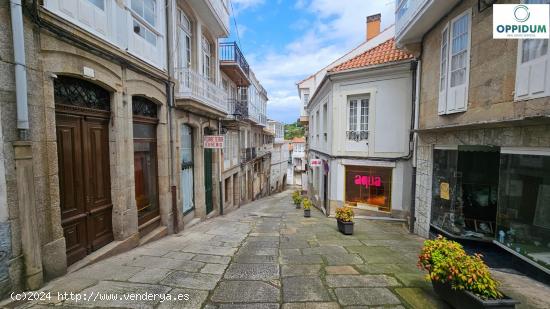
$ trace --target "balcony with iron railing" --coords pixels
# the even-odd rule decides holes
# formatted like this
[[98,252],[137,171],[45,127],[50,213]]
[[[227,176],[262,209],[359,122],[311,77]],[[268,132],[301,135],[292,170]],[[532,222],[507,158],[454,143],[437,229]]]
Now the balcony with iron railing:
[[228,109],[229,113],[228,117],[231,119],[239,120],[243,120],[247,118],[248,116],[248,104],[247,100],[243,100],[231,98],[229,99],[228,100]]
[[422,38],[423,34],[427,31],[454,6],[460,0],[448,0],[444,1],[432,0],[396,0],[395,25],[396,40],[399,45],[404,45],[412,43],[418,43]]
[[250,67],[247,61],[242,52],[238,46],[235,42],[228,42],[224,43],[220,43],[220,47],[219,51],[220,57],[220,64],[221,70],[229,76],[237,86],[241,87],[250,85],[249,75],[250,71]]
[[[177,84],[176,97],[176,106],[185,108],[186,107],[197,108],[202,110],[209,109],[213,109],[219,113],[225,114],[229,113],[226,92],[219,86],[206,77],[196,72],[189,68],[178,68],[176,71]],[[180,100],[186,100],[191,102],[193,104],[185,104]]]

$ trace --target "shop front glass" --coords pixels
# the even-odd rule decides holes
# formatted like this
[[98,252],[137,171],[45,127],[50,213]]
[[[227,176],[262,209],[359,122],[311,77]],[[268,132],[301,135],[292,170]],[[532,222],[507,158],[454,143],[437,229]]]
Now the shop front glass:
[[503,245],[534,261],[550,270],[550,156],[543,156],[501,153],[500,167],[499,204],[497,219],[497,241]]
[[371,210],[391,212],[391,194],[392,168],[382,167],[354,166],[346,166],[345,183],[345,198],[346,204],[353,206],[360,206]]

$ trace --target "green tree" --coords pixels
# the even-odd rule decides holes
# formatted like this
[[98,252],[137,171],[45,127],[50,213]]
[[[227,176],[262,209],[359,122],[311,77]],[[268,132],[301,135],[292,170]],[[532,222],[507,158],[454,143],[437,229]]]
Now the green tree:
[[286,140],[290,140],[295,137],[303,137],[305,133],[305,129],[297,120],[297,122],[289,124],[285,124],[284,127],[284,137]]

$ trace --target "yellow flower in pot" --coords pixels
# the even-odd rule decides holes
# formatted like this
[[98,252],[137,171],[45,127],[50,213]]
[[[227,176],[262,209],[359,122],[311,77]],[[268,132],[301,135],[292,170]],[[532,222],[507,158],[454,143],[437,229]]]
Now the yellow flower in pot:
[[295,203],[296,209],[299,209],[301,205],[303,198],[301,195],[301,192],[298,190],[297,190],[292,193],[292,198],[294,205]]
[[311,210],[312,202],[307,198],[306,197],[303,201],[304,217],[310,217],[311,215]]
[[339,231],[345,235],[352,235],[353,233],[353,228],[354,224],[353,220],[354,216],[354,212],[352,208],[351,207],[343,206],[345,207],[336,208],[336,217]]

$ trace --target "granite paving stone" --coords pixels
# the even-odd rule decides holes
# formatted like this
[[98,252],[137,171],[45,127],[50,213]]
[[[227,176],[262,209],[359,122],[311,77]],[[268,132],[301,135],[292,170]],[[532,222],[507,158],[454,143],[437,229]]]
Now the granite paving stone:
[[225,271],[224,279],[245,280],[260,280],[267,281],[279,278],[279,266],[276,264],[240,264],[234,263],[230,264],[226,272]]
[[360,273],[354,268],[351,266],[343,265],[341,266],[326,266],[325,268],[325,272],[330,275],[355,275]]
[[280,292],[278,288],[265,282],[257,281],[222,281],[214,291],[211,298],[212,302],[227,303],[243,303],[266,302],[280,302]]
[[222,274],[224,273],[227,266],[226,264],[206,264],[200,271],[201,273],[216,274]]
[[282,265],[281,271],[282,273],[282,277],[303,276],[318,276],[322,265],[316,264],[312,265]]
[[315,276],[304,276],[300,277],[290,277],[282,279],[283,291],[283,298],[284,302],[328,301],[332,300],[331,299],[330,295],[319,277]]
[[221,276],[213,274],[193,273],[186,272],[182,271],[175,271],[170,274],[164,279],[159,283],[166,285],[175,287],[196,289],[201,290],[211,290],[215,287]]
[[325,279],[329,287],[389,287],[400,286],[400,285],[395,278],[385,275],[327,275]]
[[399,299],[389,290],[385,288],[338,288],[334,290],[340,304],[345,306],[352,305],[370,306],[377,305],[395,305],[401,303]]
[[231,261],[231,257],[227,256],[210,255],[204,254],[196,254],[192,259],[192,260],[206,263],[227,264]]

